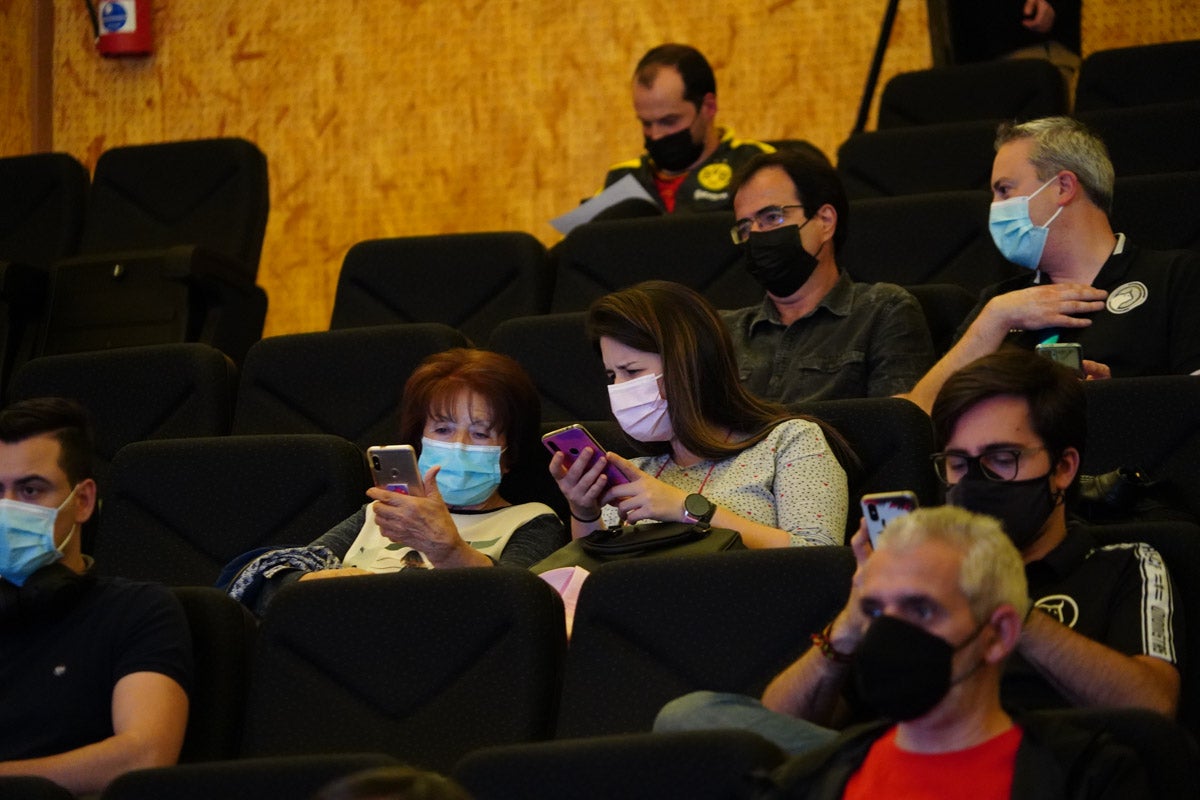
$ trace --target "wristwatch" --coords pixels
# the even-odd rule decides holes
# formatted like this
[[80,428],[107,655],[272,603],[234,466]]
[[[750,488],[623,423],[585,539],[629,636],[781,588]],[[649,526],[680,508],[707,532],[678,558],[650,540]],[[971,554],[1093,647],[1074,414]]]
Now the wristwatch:
[[693,493],[686,496],[683,505],[683,517],[686,522],[708,526],[717,508],[714,504],[701,494]]

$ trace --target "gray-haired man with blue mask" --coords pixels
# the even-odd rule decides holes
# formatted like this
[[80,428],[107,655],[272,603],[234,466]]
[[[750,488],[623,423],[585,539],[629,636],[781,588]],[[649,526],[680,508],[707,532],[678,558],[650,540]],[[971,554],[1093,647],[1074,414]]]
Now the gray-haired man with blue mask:
[[1143,248],[1112,229],[1109,219],[1115,174],[1104,143],[1079,122],[1065,117],[1052,117],[1019,124],[1003,124],[998,131],[992,174],[993,201],[988,226],[998,250],[1009,260],[1030,272],[987,288],[960,331],[956,344],[906,395],[928,412],[942,383],[956,370],[1008,342],[1030,349],[1041,343],[1079,343],[1087,378],[1200,373],[1200,255],[1190,251],[1154,251]]

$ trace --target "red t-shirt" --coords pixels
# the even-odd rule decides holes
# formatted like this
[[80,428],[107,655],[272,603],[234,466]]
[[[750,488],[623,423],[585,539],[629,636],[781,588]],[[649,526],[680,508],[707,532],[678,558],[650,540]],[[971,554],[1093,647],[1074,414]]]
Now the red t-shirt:
[[1008,800],[1011,792],[1016,754],[1023,735],[1021,729],[1014,725],[1008,730],[980,744],[963,750],[933,754],[908,752],[897,747],[895,726],[873,744],[859,769],[848,782],[843,796],[844,800],[862,800],[884,798],[891,800]]
[[665,210],[669,213],[673,213],[675,206],[676,193],[687,176],[687,172],[673,177],[664,177],[657,173],[654,173],[654,180],[658,193],[662,200]]

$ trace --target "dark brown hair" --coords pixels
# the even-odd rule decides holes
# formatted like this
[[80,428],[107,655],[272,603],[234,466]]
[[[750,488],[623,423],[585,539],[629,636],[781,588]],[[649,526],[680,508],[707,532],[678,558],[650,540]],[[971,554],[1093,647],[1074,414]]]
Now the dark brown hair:
[[996,396],[1011,396],[1024,399],[1029,407],[1031,425],[1055,462],[1068,447],[1076,449],[1082,457],[1087,436],[1086,397],[1081,383],[1069,369],[1049,359],[1024,349],[1008,346],[960,368],[945,381],[934,402],[931,412],[939,449],[945,447],[960,419],[978,403]]
[[[855,458],[843,438],[821,421],[792,412],[781,404],[765,401],[749,393],[739,380],[730,333],[712,305],[701,294],[676,282],[646,281],[595,300],[587,314],[588,337],[598,346],[599,337],[609,337],[637,350],[659,354],[663,362],[663,383],[674,433],[689,451],[704,458],[723,459],[742,451],[764,439],[777,424],[789,419],[808,419],[821,427],[832,449],[844,466]],[[749,436],[741,442],[726,442],[721,427]],[[669,442],[644,443],[647,451],[669,452]]]
[[634,78],[643,86],[648,88],[652,85],[660,67],[672,67],[678,71],[684,84],[684,99],[699,109],[708,93],[716,93],[715,77],[711,67],[703,55],[696,48],[683,44],[667,43],[653,48],[640,59],[635,69]]
[[0,441],[11,444],[44,434],[52,435],[60,444],[59,466],[73,485],[93,476],[94,435],[90,415],[82,405],[73,400],[56,397],[41,397],[15,402],[0,412]]

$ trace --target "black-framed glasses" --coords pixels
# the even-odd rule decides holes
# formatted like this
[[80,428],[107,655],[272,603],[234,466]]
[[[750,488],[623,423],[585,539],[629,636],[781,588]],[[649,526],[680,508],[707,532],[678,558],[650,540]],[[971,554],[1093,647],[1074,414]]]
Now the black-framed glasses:
[[1015,479],[1019,471],[1020,456],[1046,450],[1044,446],[1026,448],[1001,448],[987,451],[977,456],[969,456],[961,453],[949,452],[936,453],[930,456],[933,465],[939,479],[947,486],[955,484],[965,475],[978,476],[997,482],[1007,482]]
[[751,216],[736,221],[730,230],[731,237],[735,244],[741,244],[747,241],[755,223],[757,223],[760,229],[769,229],[784,224],[787,209],[804,208],[802,204],[789,204],[787,205],[773,205],[764,207]]

